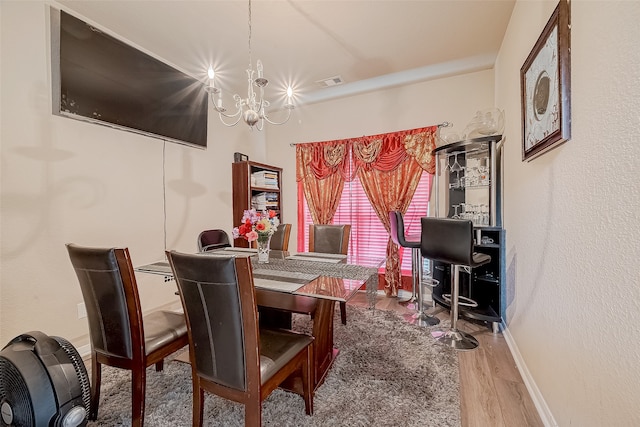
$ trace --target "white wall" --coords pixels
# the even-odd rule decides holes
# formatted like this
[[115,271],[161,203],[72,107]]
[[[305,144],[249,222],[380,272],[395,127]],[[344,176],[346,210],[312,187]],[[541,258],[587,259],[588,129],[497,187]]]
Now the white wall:
[[[207,228],[231,229],[231,165],[234,151],[242,151],[257,160],[264,160],[264,135],[250,132],[247,127],[225,128],[215,118],[210,120],[207,150],[196,149],[122,131],[51,115],[51,100],[47,3],[38,1],[1,1],[1,159],[0,218],[1,222],[0,315],[0,348],[18,334],[32,330],[65,337],[78,346],[88,343],[86,319],[78,319],[76,306],[83,300],[64,245],[68,242],[91,246],[128,246],[135,266],[164,258],[165,194],[166,198],[166,248],[194,252],[198,233]],[[137,276],[144,310],[180,302],[174,294],[175,283],[165,284],[161,278],[143,274]]]
[[571,77],[572,137],[569,142],[528,163],[522,163],[519,70],[555,7],[556,1],[520,1],[516,4],[496,65],[496,106],[508,112],[504,156],[504,222],[507,239],[507,333],[540,402],[546,422],[563,426],[623,426],[640,425],[640,367],[640,333],[637,326],[640,319],[640,277],[637,266],[640,250],[640,186],[638,180],[640,117],[640,1],[590,1],[574,0],[571,5]]
[[293,223],[290,247],[296,249],[297,229],[297,206],[295,174],[295,149],[289,143],[325,141],[391,132],[435,125],[445,121],[453,122],[454,126],[442,131],[462,133],[465,127],[478,110],[493,106],[494,98],[493,70],[485,70],[454,77],[443,78],[430,81],[303,106],[295,110],[291,122],[284,126],[269,127],[267,136],[269,148],[267,154],[268,162],[284,167],[284,221]]

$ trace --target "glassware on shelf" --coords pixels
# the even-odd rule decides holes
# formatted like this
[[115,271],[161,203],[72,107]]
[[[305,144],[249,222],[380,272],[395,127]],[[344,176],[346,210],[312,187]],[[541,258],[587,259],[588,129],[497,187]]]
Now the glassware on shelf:
[[476,114],[469,123],[465,129],[464,134],[465,139],[471,139],[475,138],[501,134],[504,128],[504,113],[501,109],[487,109],[476,112]]
[[469,220],[473,220],[474,215],[475,211],[475,205],[471,204],[465,204],[465,211],[463,216],[461,217],[464,219]]
[[480,209],[481,215],[481,224],[487,226],[489,225],[489,212],[488,205],[484,204],[482,204]]
[[451,170],[452,172],[456,172],[458,173],[463,170],[463,168],[458,161],[458,156],[459,152],[455,152],[454,155],[454,162],[452,166],[451,165]]
[[464,188],[463,182],[460,177],[460,172],[464,171],[464,167],[462,167],[458,161],[458,156],[459,152],[456,152],[449,155],[448,158],[454,155],[454,163],[450,166],[450,171],[456,173],[456,181],[450,184],[450,188]]

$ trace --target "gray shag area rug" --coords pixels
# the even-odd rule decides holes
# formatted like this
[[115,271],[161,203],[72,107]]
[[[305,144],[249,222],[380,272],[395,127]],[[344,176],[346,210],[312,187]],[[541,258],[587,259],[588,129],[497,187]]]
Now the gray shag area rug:
[[[430,334],[431,328],[420,328],[407,324],[397,313],[348,306],[348,321],[346,326],[341,324],[339,318],[335,318],[334,337],[335,345],[340,352],[324,383],[319,387],[314,397],[314,415],[306,416],[302,396],[277,389],[263,402],[262,423],[270,426],[460,426],[459,376],[457,355],[452,349],[437,344]],[[190,366],[183,363],[166,361],[164,371],[158,372],[151,366],[147,371],[145,426],[192,426],[192,387]],[[88,426],[131,426],[130,372],[103,366],[101,399],[97,422],[89,422]],[[244,426],[244,406],[206,393],[205,403],[204,426]],[[294,330],[306,331],[309,324],[308,317],[295,315]]]

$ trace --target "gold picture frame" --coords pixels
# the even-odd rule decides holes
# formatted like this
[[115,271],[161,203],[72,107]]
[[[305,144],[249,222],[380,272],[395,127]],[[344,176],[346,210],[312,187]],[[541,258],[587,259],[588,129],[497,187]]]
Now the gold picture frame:
[[560,0],[558,4],[533,48],[520,70],[521,84],[523,161],[529,161],[570,139],[571,116],[570,109],[570,9],[567,0]]

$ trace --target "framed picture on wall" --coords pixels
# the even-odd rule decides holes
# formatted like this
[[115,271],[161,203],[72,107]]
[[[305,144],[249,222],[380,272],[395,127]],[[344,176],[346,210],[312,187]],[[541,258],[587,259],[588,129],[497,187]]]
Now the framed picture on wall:
[[570,111],[570,9],[567,0],[560,1],[520,70],[521,84],[523,161],[529,161],[570,139],[571,116]]

